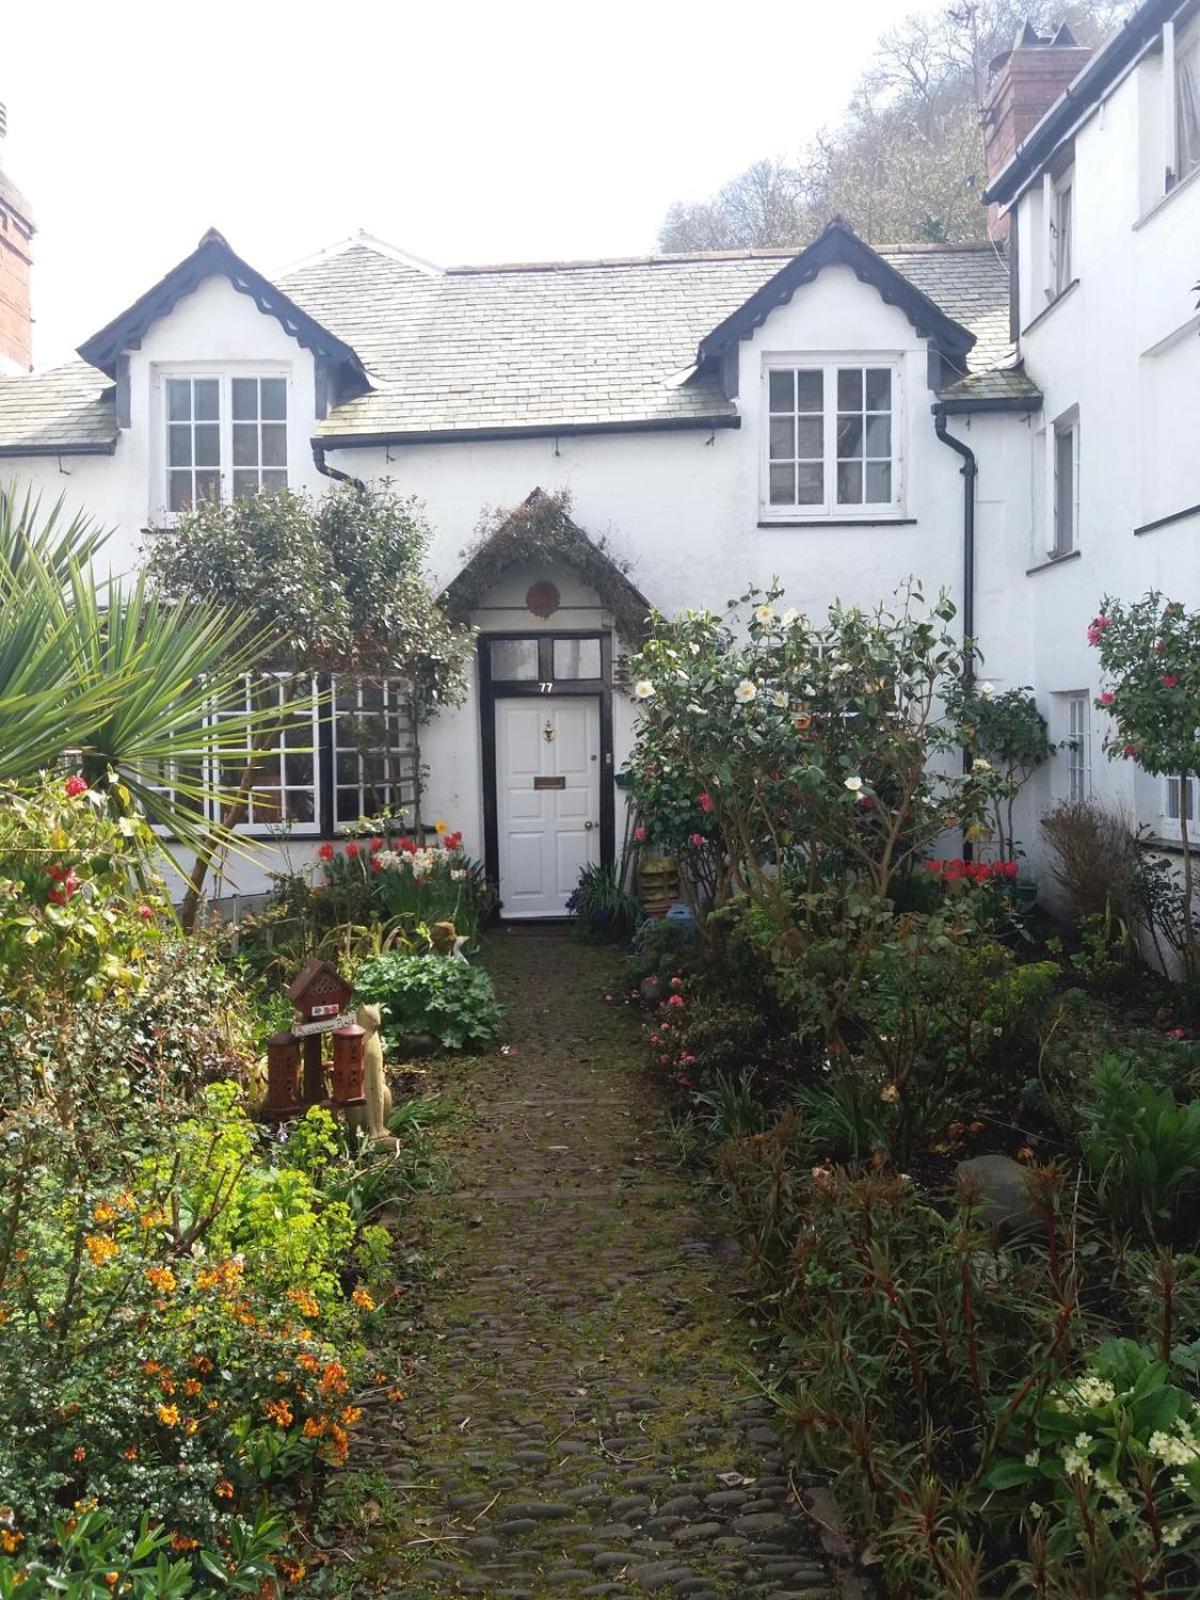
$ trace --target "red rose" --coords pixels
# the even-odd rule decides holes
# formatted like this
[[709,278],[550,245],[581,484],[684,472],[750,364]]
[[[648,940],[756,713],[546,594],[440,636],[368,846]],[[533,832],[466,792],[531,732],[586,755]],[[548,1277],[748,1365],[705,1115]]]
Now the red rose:
[[647,830],[644,825],[640,825],[635,828],[634,833],[635,840],[640,843],[645,842],[648,836]]
[[703,847],[705,842],[704,836],[698,832],[692,835],[690,841],[693,846],[698,849]]
[[936,859],[930,859],[923,863],[924,869],[935,875],[941,875],[943,869],[941,861]]
[[683,996],[678,993],[673,993],[668,997],[667,1004],[673,1007],[683,1007],[685,1003]]
[[320,859],[327,862],[332,860],[335,855],[335,848],[333,844],[327,841],[322,843],[319,847],[317,853]]
[[1162,677],[1161,681],[1164,688],[1171,689],[1178,685],[1178,679],[1176,675],[1172,674],[1167,674]]
[[345,845],[345,854],[349,859],[357,858],[360,852],[360,846],[356,841],[352,840]]
[[79,775],[72,775],[66,780],[64,787],[67,797],[73,798],[87,792],[89,787],[87,781]]

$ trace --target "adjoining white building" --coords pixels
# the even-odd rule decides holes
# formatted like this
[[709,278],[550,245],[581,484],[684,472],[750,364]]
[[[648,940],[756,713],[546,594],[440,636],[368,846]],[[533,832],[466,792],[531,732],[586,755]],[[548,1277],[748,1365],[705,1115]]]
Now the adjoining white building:
[[[1151,0],[1095,55],[1029,30],[997,68],[987,116],[993,243],[873,250],[836,222],[805,250],[441,269],[362,235],[268,281],[215,234],[78,350],[81,360],[47,373],[0,378],[0,472],[115,527],[112,562],[134,564],[144,535],[206,495],[237,496],[286,484],[320,493],[330,473],[390,480],[422,500],[435,533],[434,580],[482,632],[471,699],[424,730],[428,816],[445,816],[498,878],[505,916],[559,915],[584,861],[610,858],[618,846],[614,779],[631,742],[634,713],[612,670],[642,608],[714,605],[778,574],[797,608],[820,613],[834,598],[873,605],[913,574],[930,594],[945,586],[971,621],[992,683],[1034,685],[1055,737],[1075,740],[1037,779],[1022,839],[1037,853],[1035,811],[1066,795],[1120,802],[1167,842],[1178,829],[1179,794],[1102,757],[1086,628],[1103,591],[1134,597],[1153,585],[1200,604],[1200,347],[1194,285],[1200,272],[1198,41],[1191,5]],[[277,788],[293,862],[382,800],[367,761],[338,732],[337,714],[322,716],[312,756],[279,754]],[[565,488],[575,527],[559,561],[510,564],[480,589],[467,556],[483,513]],[[262,873],[237,867],[241,888],[260,887]]]

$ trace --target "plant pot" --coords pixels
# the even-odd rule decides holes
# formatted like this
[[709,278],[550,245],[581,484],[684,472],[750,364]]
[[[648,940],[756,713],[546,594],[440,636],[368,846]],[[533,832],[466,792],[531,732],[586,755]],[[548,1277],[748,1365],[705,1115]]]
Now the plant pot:
[[679,898],[679,876],[677,862],[671,856],[643,855],[638,864],[639,898],[648,917],[662,918]]

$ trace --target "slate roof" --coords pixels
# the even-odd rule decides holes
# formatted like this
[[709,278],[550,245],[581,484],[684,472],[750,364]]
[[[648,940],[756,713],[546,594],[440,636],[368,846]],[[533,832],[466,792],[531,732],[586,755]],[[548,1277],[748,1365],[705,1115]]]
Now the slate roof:
[[0,378],[0,455],[54,454],[60,449],[70,453],[111,453],[117,438],[113,384],[107,377],[83,361],[77,360],[39,374]]
[[948,413],[965,413],[973,411],[1018,409],[1023,406],[1031,411],[1040,409],[1043,402],[1042,393],[1021,366],[1017,366],[972,373],[942,389],[937,403]]
[[[694,365],[701,340],[775,275],[795,251],[775,250],[423,270],[370,242],[356,242],[280,277],[276,286],[322,327],[353,350],[367,373],[373,389],[332,409],[315,430],[328,447],[381,436],[393,439],[543,432],[574,428],[611,429],[732,424],[737,413],[712,374],[679,381]],[[0,455],[38,450],[111,448],[116,437],[111,386],[97,370],[79,361],[37,376],[0,378]],[[887,262],[977,339],[967,359],[970,370],[984,370],[1011,355],[1008,333],[1008,278],[1005,263],[991,246],[909,246],[879,252]]]
[[[462,431],[553,431],[555,427],[686,426],[704,420],[732,420],[737,413],[713,374],[670,383],[694,364],[700,341],[766,283],[796,252],[777,250],[451,269],[437,276],[421,272],[364,246],[356,246],[288,275],[281,285],[297,303],[355,348],[377,387],[331,412],[316,431],[332,446],[356,436],[453,434]],[[1007,268],[993,247],[910,247],[880,252],[886,262],[977,337],[968,365],[987,366],[1009,354]]]

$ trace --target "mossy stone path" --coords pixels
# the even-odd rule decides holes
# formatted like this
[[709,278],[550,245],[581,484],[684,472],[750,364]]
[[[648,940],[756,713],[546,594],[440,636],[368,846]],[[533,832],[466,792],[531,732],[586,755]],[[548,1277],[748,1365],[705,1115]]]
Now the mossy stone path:
[[440,1076],[463,1110],[451,1137],[455,1188],[425,1200],[433,1259],[441,1266],[409,1342],[419,1358],[403,1404],[374,1415],[368,1448],[392,1482],[401,1513],[374,1550],[383,1592],[412,1598],[471,1594],[506,1600],[579,1595],[635,1600],[644,1595],[824,1600],[835,1592],[790,1489],[769,1403],[752,1396],[747,1328],[729,1291],[730,1271],[695,1186],[669,1163],[663,1137],[664,1110],[644,1070],[634,1014],[621,1004],[620,957],[553,933],[511,932],[491,939],[485,959],[509,1013],[509,1053],[447,1066]]

